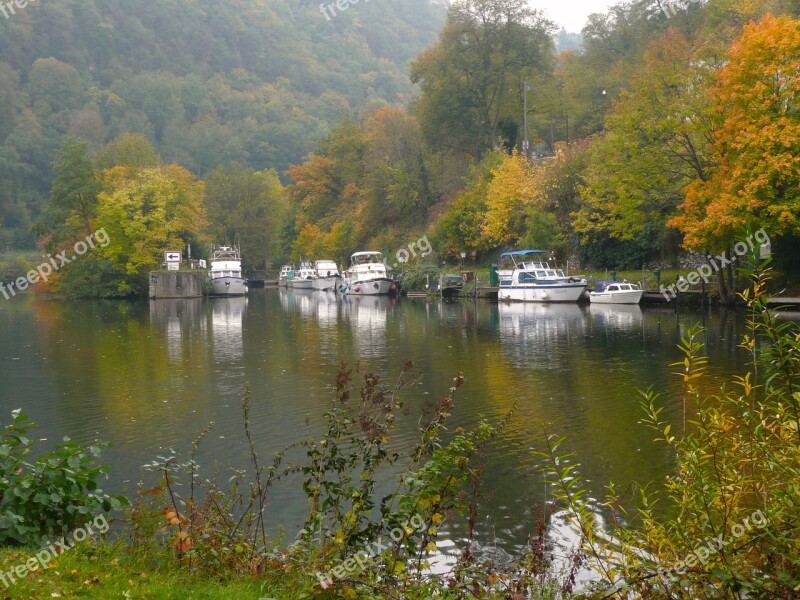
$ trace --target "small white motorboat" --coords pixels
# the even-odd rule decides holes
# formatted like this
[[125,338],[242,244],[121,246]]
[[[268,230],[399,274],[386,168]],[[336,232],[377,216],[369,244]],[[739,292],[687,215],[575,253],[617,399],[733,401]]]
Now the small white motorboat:
[[294,270],[294,265],[283,265],[280,272],[279,276],[278,281],[279,286],[284,287],[288,287],[290,275]]
[[316,272],[310,261],[301,261],[300,266],[289,279],[289,287],[292,289],[301,289],[312,290],[313,281],[316,279]]
[[599,281],[594,291],[589,292],[590,303],[609,304],[639,304],[644,292],[637,284],[625,281],[621,282],[607,281]]

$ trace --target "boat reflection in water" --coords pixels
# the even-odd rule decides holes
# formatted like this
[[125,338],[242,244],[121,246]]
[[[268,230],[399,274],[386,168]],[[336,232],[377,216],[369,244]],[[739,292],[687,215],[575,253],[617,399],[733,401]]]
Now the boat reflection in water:
[[643,324],[643,315],[642,310],[639,305],[633,304],[601,304],[593,303],[588,307],[593,321],[596,325],[605,327],[609,330],[629,331],[633,331],[641,329]]
[[241,360],[244,356],[243,323],[247,305],[247,297],[242,296],[238,297],[221,297],[208,299],[211,305],[210,324],[211,339],[214,357],[217,362],[232,362]]
[[368,358],[385,356],[387,349],[387,325],[390,308],[397,302],[396,298],[385,296],[372,295],[368,296],[346,295],[342,297],[342,312],[344,319],[353,327],[356,356]]
[[289,288],[289,289],[279,289],[281,308],[288,313],[298,313],[304,321],[315,318],[316,314],[316,300],[317,294],[310,289],[305,289]]
[[316,291],[313,296],[316,303],[316,319],[321,327],[332,327],[336,325],[339,319],[339,304],[337,300],[337,294],[332,291]]
[[588,334],[588,314],[584,307],[570,303],[499,303],[498,308],[499,317],[498,334],[514,364],[521,366],[548,368],[557,368],[559,365],[558,356],[568,352],[569,344],[579,344]]

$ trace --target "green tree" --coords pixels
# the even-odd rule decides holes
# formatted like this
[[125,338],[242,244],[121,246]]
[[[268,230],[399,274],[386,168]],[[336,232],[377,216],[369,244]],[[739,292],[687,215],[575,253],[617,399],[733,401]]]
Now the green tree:
[[667,250],[677,242],[667,231],[666,223],[682,200],[684,187],[696,179],[706,179],[710,160],[709,139],[714,110],[706,91],[718,59],[712,52],[698,53],[680,32],[672,29],[648,47],[641,70],[632,78],[630,91],[624,91],[606,121],[606,132],[592,143],[584,185],[581,189],[583,204],[574,214],[574,227],[586,243],[594,244],[608,238],[621,241],[637,240],[652,225],[663,232],[655,247],[661,246]]
[[258,172],[236,163],[224,167],[217,167],[206,178],[204,201],[210,225],[209,232],[215,243],[226,243],[239,242],[245,265],[260,268],[280,256],[280,229],[286,214],[287,208],[284,188],[275,172],[270,170]]
[[552,25],[530,8],[524,0],[458,0],[450,6],[447,22],[436,45],[424,53],[412,63],[411,80],[421,86],[421,95],[414,109],[428,142],[434,147],[444,146],[460,152],[470,152],[478,157],[502,143],[500,129],[504,120],[519,125],[521,112],[521,85],[526,75],[550,71],[552,65],[553,43],[551,37]]
[[67,138],[57,154],[57,161],[54,167],[56,177],[52,186],[49,205],[34,229],[39,236],[44,236],[45,245],[50,252],[57,251],[63,242],[77,236],[81,232],[80,237],[89,235],[94,232],[93,223],[97,213],[98,197],[101,185],[88,150],[88,143],[76,138]]

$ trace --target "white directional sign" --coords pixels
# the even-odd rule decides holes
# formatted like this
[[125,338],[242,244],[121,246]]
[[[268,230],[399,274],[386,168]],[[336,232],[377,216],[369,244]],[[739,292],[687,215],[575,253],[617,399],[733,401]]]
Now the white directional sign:
[[174,262],[170,263],[167,263],[167,270],[170,271],[178,271],[179,269],[179,264]]
[[181,261],[182,255],[181,251],[165,251],[164,255],[166,263],[180,263]]

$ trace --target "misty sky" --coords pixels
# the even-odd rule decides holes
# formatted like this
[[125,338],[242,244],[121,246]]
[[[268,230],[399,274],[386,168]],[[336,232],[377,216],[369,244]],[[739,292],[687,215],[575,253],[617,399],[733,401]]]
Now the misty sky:
[[619,2],[619,0],[530,0],[530,4],[535,8],[543,10],[549,18],[559,25],[563,25],[569,32],[580,32],[585,24],[589,14],[597,12],[605,12],[608,7]]

